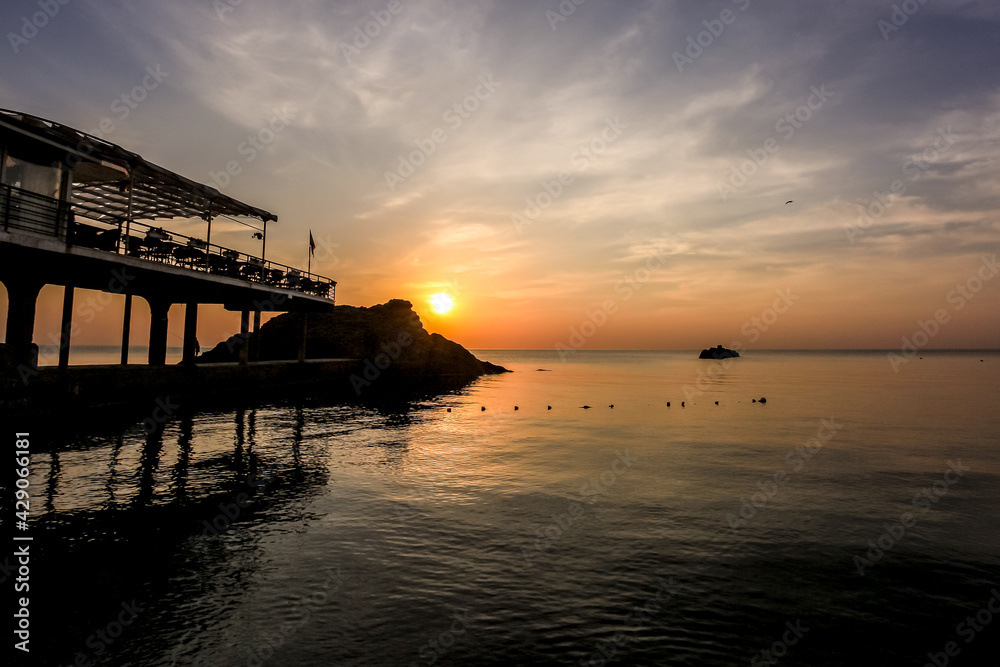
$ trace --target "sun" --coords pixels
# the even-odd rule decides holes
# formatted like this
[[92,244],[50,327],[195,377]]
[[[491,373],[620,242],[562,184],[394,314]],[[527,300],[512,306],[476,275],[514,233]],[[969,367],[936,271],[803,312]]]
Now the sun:
[[433,310],[437,313],[444,314],[450,311],[454,305],[454,300],[449,294],[443,293],[433,294],[429,299],[429,302]]

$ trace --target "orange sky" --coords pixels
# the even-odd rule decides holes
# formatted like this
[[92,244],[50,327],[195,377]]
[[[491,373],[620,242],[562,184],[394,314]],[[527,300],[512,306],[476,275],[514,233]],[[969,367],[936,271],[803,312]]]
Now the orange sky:
[[[491,285],[427,280],[399,290],[388,287],[368,304],[396,297],[411,299],[426,328],[473,348],[645,349],[696,349],[710,345],[740,343],[749,349],[888,347],[919,330],[919,323],[933,319],[937,310],[948,314],[927,348],[991,347],[1000,315],[996,284],[986,280],[975,293],[977,270],[989,275],[988,264],[973,258],[931,264],[917,285],[858,277],[846,280],[831,268],[784,281],[788,287],[773,291],[767,281],[744,286],[734,294],[724,274],[704,279],[704,284],[694,285],[666,266],[643,283],[610,282],[592,285],[593,299],[580,295],[572,299],[528,293],[497,296]],[[74,308],[79,329],[74,336],[74,345],[117,344],[120,340],[123,297],[80,289]],[[34,340],[40,344],[54,344],[58,339],[62,287],[47,286],[40,297]],[[225,311],[221,306],[201,306],[198,339],[205,348],[238,331],[238,314]],[[148,337],[148,310],[140,299],[133,310],[132,345],[143,345]],[[456,304],[448,314],[436,314],[428,302],[429,295],[440,292],[452,294]],[[176,304],[170,312],[170,344],[181,345],[183,306]],[[338,288],[340,302],[359,302],[343,294],[349,289]],[[957,287],[964,284],[966,297]],[[0,313],[5,315],[5,298]]]

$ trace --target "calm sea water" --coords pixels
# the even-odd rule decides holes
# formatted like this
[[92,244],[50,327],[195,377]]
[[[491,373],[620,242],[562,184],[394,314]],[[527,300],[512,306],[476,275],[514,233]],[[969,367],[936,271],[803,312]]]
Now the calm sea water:
[[36,432],[33,467],[38,628],[59,628],[33,655],[39,664],[72,664],[79,654],[107,665],[467,665],[474,664],[849,665],[1000,664],[1000,355],[993,353],[925,353],[893,371],[884,353],[758,352],[728,363],[700,361],[690,352],[577,352],[564,363],[553,352],[481,351],[476,354],[516,372],[483,379],[460,392],[401,406],[274,404],[234,411],[179,405],[160,432],[145,434],[137,416],[104,419],[103,426]]
[[[121,346],[84,346],[71,346],[69,364],[76,365],[115,364],[121,363]],[[57,366],[59,361],[59,345],[39,345],[38,366]],[[129,364],[145,364],[148,356],[148,346],[129,346]],[[183,356],[183,346],[167,346],[166,351],[166,360],[168,364],[179,363]]]

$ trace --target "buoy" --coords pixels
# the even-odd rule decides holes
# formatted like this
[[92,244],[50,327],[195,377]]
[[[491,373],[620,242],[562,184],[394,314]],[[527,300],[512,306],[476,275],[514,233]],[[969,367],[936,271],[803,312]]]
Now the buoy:
[[551,410],[552,408],[552,406],[550,405],[546,407],[548,408],[546,409]]
[[719,401],[715,401],[715,405],[719,405]]
[[451,408],[447,408],[447,412],[449,412],[449,414],[452,410]]
[[614,408],[614,404],[610,404],[612,405],[609,405],[609,408],[613,409]]
[[766,402],[766,398],[764,397],[762,397],[759,402],[762,404],[765,404]]
[[752,399],[752,402],[755,403],[758,401],[756,399]]
[[671,403],[668,401],[666,404],[667,407],[670,407]]
[[514,408],[515,411],[519,410],[519,407],[515,405]]
[[481,409],[481,411],[485,411],[486,410],[485,406],[482,406]]
[[684,407],[685,407],[685,402],[682,401],[681,406]]

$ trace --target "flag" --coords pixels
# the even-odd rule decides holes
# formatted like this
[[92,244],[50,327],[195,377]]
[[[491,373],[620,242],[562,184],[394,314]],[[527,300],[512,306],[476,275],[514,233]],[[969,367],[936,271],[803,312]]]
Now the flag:
[[310,229],[309,234],[309,247],[311,256],[315,255],[316,244],[315,243]]

